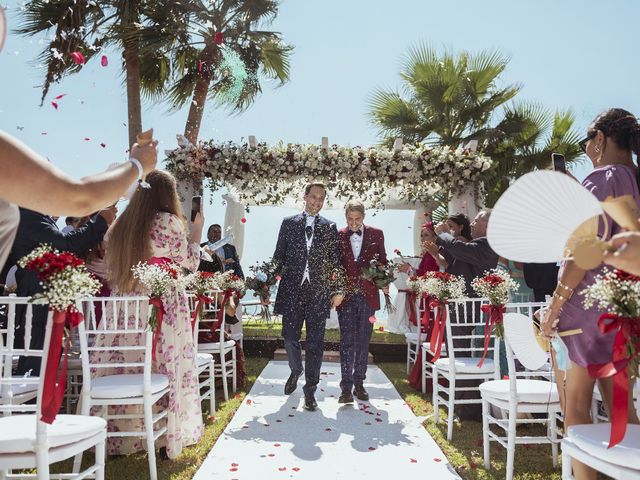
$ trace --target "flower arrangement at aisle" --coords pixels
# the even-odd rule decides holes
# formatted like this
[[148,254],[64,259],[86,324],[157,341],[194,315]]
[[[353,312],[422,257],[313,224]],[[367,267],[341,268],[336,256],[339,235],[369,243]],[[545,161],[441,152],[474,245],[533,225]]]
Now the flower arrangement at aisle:
[[156,360],[156,348],[158,339],[161,332],[163,318],[166,312],[164,306],[162,297],[172,290],[185,283],[185,278],[179,273],[179,268],[171,259],[164,257],[152,257],[146,262],[140,262],[131,268],[133,275],[149,292],[149,303],[152,307],[151,314],[148,323],[149,328],[153,333],[153,337],[152,356],[154,361]]
[[[377,253],[370,261],[368,266],[362,267],[361,272],[363,278],[373,283],[377,288],[382,289],[388,288],[390,284],[394,282],[396,278],[395,274],[396,266],[390,262],[383,264],[379,259]],[[391,300],[389,293],[383,292],[385,302],[384,311],[388,313],[394,312],[395,308]]]
[[254,291],[254,296],[258,296],[262,304],[269,304],[271,292],[271,287],[277,284],[279,277],[276,272],[276,266],[272,259],[253,266],[249,267],[250,271],[253,272],[254,276],[245,278],[245,282],[246,288]]
[[497,268],[484,272],[483,276],[474,278],[472,282],[472,287],[477,294],[481,297],[485,297],[489,299],[489,304],[481,307],[482,311],[486,314],[486,319],[484,333],[484,352],[478,364],[479,369],[483,364],[487,353],[491,335],[493,334],[500,338],[504,337],[503,328],[503,318],[510,293],[517,290],[518,286],[508,273],[502,269]]
[[188,275],[185,279],[186,287],[194,292],[196,296],[196,301],[194,309],[192,313],[192,330],[193,330],[198,319],[202,316],[203,305],[212,303],[214,301],[207,294],[217,289],[217,285],[216,274],[210,272],[198,271]]
[[600,310],[606,312],[601,315],[598,321],[598,328],[603,335],[615,332],[612,357],[609,363],[587,365],[591,378],[605,378],[613,376],[613,405],[611,418],[612,424],[609,448],[621,442],[626,432],[628,412],[628,389],[630,378],[635,379],[638,374],[640,347],[640,278],[622,271],[605,269],[603,274],[597,276],[593,284],[582,291],[584,307],[589,308],[595,306]]
[[196,146],[182,140],[178,148],[167,152],[166,166],[178,179],[199,183],[205,178],[211,190],[216,190],[226,184],[236,186],[241,200],[248,199],[257,204],[277,204],[293,194],[297,194],[308,179],[322,179],[335,195],[347,198],[356,194],[367,203],[378,205],[385,199],[389,189],[395,188],[400,199],[410,201],[425,202],[438,193],[456,193],[472,187],[477,189],[486,172],[494,165],[490,158],[467,149],[424,145],[404,145],[400,151],[379,147],[344,147],[333,145],[326,149],[314,144],[289,144],[279,143],[270,147],[263,143],[253,147],[246,144],[202,142]]
[[[100,283],[87,269],[84,261],[69,252],[60,252],[47,245],[42,245],[18,261],[18,266],[36,272],[44,291],[34,295],[30,301],[37,304],[48,304],[53,314],[48,359],[45,367],[43,391],[42,421],[51,424],[55,419],[62,403],[66,387],[68,352],[71,340],[69,332],[65,337],[65,327],[72,329],[78,326],[83,320],[83,314],[77,310],[76,301],[79,297],[88,297],[96,294],[100,288]],[[58,378],[58,368],[62,356],[62,369]],[[62,354],[63,343],[65,348],[64,356]]]
[[215,274],[215,284],[218,289],[225,293],[229,292],[236,294],[240,298],[242,298],[246,292],[246,285],[244,280],[233,272],[230,270],[226,272]]
[[277,266],[272,260],[268,260],[248,268],[254,273],[253,277],[246,277],[245,282],[246,288],[254,291],[253,295],[259,298],[262,305],[262,317],[269,322],[270,314],[269,308],[271,293],[271,287],[277,284],[280,278],[277,274]]
[[445,306],[450,299],[464,298],[466,289],[464,278],[444,272],[432,272],[425,273],[422,277],[418,277],[420,291],[429,296],[429,302],[425,309],[425,315],[429,315],[430,309],[435,308],[436,312],[434,320],[434,324],[430,339],[430,349],[434,354],[432,361],[434,362],[440,358],[445,333],[446,323],[446,311]]

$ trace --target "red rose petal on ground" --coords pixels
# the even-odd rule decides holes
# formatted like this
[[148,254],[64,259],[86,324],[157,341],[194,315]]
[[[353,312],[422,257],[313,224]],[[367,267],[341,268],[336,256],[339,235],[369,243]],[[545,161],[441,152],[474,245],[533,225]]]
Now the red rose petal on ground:
[[374,447],[369,447],[368,449],[369,451],[373,451],[377,449]]
[[380,418],[376,418],[375,421],[379,422],[383,422],[382,421]]
[[276,455],[272,453],[267,455],[270,457],[274,457]]
[[369,319],[369,321],[371,324],[375,324],[376,320],[376,317],[374,316],[370,316]]
[[286,467],[281,467],[277,470],[282,471],[286,471]]
[[103,55],[101,58],[101,66],[103,67],[107,67],[108,65],[108,59],[106,55]]
[[239,470],[236,468],[230,468],[231,473],[232,472],[235,472]]
[[325,428],[325,431],[329,432],[333,430],[330,428]]
[[417,463],[417,460],[412,458],[410,460],[411,463]]
[[436,458],[438,457],[432,459],[436,462],[440,462],[443,460],[440,458]]
[[293,467],[292,470],[296,472],[300,471],[300,468],[298,467]]
[[274,447],[279,447],[282,445],[278,443],[276,443],[275,442]]
[[378,329],[379,332],[384,332],[384,327],[382,326],[381,325]]
[[233,467],[237,467],[240,465],[236,463],[232,463],[231,466]]
[[251,405],[252,404],[252,400],[251,399],[247,399],[246,402],[247,405]]
[[75,63],[79,65],[81,65],[85,63],[85,58],[83,54],[77,51],[70,53],[70,56],[74,62]]
[[52,101],[51,104],[57,111],[58,108],[58,104],[56,102]]
[[247,221],[245,217],[244,217],[240,219],[241,223],[243,223],[243,224],[247,222],[245,221]]

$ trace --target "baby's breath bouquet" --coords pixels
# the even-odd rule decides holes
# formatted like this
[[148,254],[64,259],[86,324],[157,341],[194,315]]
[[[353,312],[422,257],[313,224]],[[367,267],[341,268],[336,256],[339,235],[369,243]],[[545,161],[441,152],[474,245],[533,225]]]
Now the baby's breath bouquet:
[[162,299],[170,290],[177,287],[184,281],[179,272],[179,267],[168,258],[163,258],[153,257],[146,262],[140,262],[131,268],[134,277],[148,290],[152,309],[149,324],[150,329],[156,332],[160,327],[165,311]]
[[216,274],[215,280],[217,288],[223,292],[235,293],[239,298],[243,297],[246,291],[246,285],[243,279],[234,273],[234,272],[230,270],[226,272]]
[[32,303],[47,303],[52,311],[76,311],[75,303],[77,298],[91,296],[100,290],[100,283],[87,269],[83,260],[68,252],[61,252],[48,245],[42,245],[18,261],[18,265],[22,268],[36,272],[44,291],[36,294],[32,298]]
[[427,293],[430,297],[438,300],[442,302],[446,302],[450,299],[463,298],[465,295],[465,285],[464,278],[444,272],[431,271],[424,274],[420,279],[420,288],[423,293]]
[[603,312],[598,321],[598,328],[603,335],[615,332],[611,361],[603,364],[591,364],[587,366],[591,378],[604,378],[613,377],[613,411],[611,415],[612,423],[609,448],[621,442],[625,435],[628,415],[628,390],[630,381],[638,376],[640,345],[640,277],[629,274],[620,270],[606,270],[600,275],[596,276],[594,283],[582,291],[584,307],[589,308],[595,306]]

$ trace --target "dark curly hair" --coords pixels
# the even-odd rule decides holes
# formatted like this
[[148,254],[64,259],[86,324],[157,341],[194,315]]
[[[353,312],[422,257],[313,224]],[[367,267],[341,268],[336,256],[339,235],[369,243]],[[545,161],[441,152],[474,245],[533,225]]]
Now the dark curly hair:
[[[588,138],[593,138],[599,130],[608,138],[612,140],[620,149],[630,151],[636,154],[637,160],[640,164],[640,124],[635,116],[628,111],[620,108],[611,108],[598,115],[591,124],[588,129]],[[640,168],[637,174],[637,181],[640,189]]]

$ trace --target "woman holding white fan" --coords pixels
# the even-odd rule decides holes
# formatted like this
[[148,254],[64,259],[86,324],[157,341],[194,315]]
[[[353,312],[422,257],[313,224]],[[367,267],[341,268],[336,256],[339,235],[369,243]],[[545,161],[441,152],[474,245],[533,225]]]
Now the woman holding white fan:
[[[602,267],[591,270],[582,270],[571,260],[565,260],[560,270],[558,284],[542,322],[542,333],[549,337],[553,332],[581,329],[581,334],[562,337],[566,343],[572,367],[566,372],[558,372],[557,378],[564,411],[565,428],[572,425],[592,423],[590,412],[595,379],[589,376],[587,365],[608,363],[612,358],[614,333],[606,334],[601,333],[597,323],[601,313],[596,307],[585,309],[582,304],[583,298],[579,293],[594,282],[595,276],[602,272]],[[640,177],[638,168],[633,162],[632,153],[640,154],[640,126],[636,117],[626,110],[615,108],[598,115],[589,128],[586,138],[580,142],[580,146],[592,162],[595,169],[584,179],[583,184],[600,202],[609,197],[631,196],[640,207]],[[612,410],[612,377],[597,380],[608,412]],[[573,469],[576,480],[596,479],[596,472],[574,460]],[[622,228],[608,217],[611,226],[608,236],[618,234]],[[628,423],[639,423],[634,407],[629,407]]]

